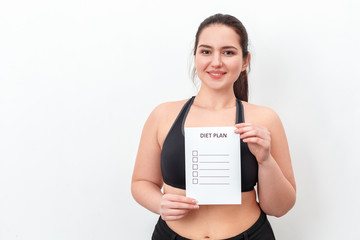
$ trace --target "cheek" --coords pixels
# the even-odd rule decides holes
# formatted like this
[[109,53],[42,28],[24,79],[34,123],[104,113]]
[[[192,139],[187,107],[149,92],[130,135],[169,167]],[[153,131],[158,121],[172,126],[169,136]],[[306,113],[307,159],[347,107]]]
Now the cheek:
[[206,63],[205,59],[204,59],[200,57],[198,58],[196,58],[195,61],[195,68],[199,71],[203,69],[205,66],[206,68]]
[[241,73],[242,69],[242,63],[240,62],[241,63],[237,62],[235,62],[228,65],[230,71],[234,73],[235,75],[239,75]]

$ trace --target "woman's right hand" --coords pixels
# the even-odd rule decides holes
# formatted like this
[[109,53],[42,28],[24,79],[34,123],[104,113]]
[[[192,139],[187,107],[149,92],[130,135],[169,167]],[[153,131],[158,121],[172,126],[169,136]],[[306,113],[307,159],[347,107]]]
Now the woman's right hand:
[[161,218],[165,221],[171,221],[180,219],[187,215],[189,211],[196,209],[199,209],[199,204],[198,206],[196,200],[191,198],[180,195],[170,194],[164,194],[162,197],[160,204],[160,212]]

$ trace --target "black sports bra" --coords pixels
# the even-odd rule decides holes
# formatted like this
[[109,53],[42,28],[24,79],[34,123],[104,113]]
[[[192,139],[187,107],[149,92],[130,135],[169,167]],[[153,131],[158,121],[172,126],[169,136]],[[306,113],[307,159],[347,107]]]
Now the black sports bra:
[[[165,183],[171,186],[182,189],[186,189],[185,178],[185,151],[184,128],[184,123],[187,115],[194,100],[195,95],[186,102],[169,131],[164,141],[161,153],[161,170],[163,179]],[[242,192],[252,191],[258,180],[258,164],[256,158],[250,151],[247,144],[240,140],[241,150],[241,164]],[[236,123],[244,122],[244,115],[243,106],[240,100],[236,99]]]

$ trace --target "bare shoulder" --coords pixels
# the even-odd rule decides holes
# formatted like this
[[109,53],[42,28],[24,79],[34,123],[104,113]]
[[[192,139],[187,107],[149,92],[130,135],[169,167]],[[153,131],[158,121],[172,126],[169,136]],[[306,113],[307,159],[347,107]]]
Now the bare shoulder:
[[160,104],[154,109],[153,113],[158,116],[158,115],[161,117],[166,117],[166,115],[174,113],[178,113],[181,109],[188,99],[183,99],[185,100],[173,101],[169,102],[165,102]]
[[189,99],[184,99],[184,100],[168,102],[162,103],[157,106],[152,112],[149,117],[149,119],[156,128],[157,133],[157,137],[159,145],[162,146],[163,143],[167,134],[178,115],[184,105]]
[[155,107],[151,113],[150,114],[144,126],[154,130],[160,128],[164,123],[168,121],[168,119],[172,119],[175,114],[175,118],[180,110],[187,100],[187,99],[184,100],[169,102],[162,103]]
[[185,99],[185,100],[166,102],[160,104],[154,108],[149,117],[150,118],[156,121],[159,125],[160,126],[166,122],[173,119],[174,120],[188,99]]
[[257,105],[250,103],[246,102],[242,102],[244,107],[245,122],[251,122],[259,124],[265,126],[270,129],[275,127],[281,123],[280,119],[277,113],[272,109],[268,107],[264,106]]

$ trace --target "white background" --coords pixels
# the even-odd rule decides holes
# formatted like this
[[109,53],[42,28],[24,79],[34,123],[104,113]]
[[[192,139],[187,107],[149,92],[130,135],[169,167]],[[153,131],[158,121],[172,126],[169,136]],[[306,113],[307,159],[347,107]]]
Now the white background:
[[143,124],[154,107],[162,102],[187,98],[196,93],[189,76],[190,56],[196,30],[202,20],[215,13],[229,13],[239,18],[248,29],[251,44],[252,60],[250,78],[250,102],[271,107],[280,115],[287,133],[297,184],[297,204],[284,218],[269,218],[278,239],[356,239],[360,201],[359,190],[359,83],[360,29],[359,4],[357,0],[295,1],[173,1],[66,0],[58,1],[32,0],[1,0],[0,5],[0,240],[27,239],[78,240],[149,239],[157,217],[136,203],[131,197],[130,186],[132,171]]

